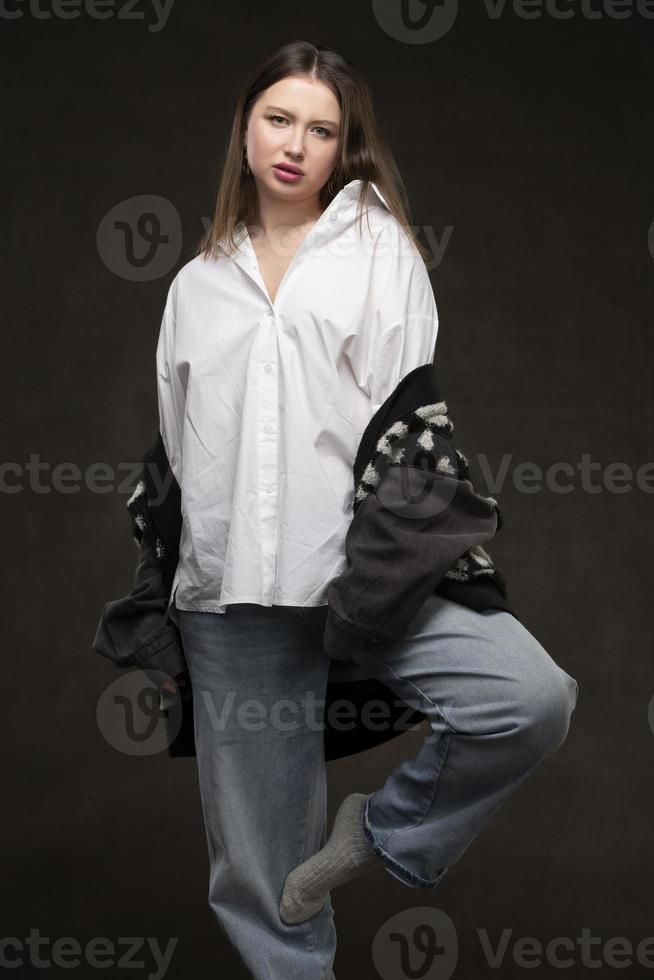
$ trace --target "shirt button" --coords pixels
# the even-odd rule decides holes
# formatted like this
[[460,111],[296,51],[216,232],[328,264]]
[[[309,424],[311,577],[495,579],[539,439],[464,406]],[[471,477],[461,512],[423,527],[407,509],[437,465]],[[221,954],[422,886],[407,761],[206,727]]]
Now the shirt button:
[[264,369],[266,373],[271,373],[272,369],[272,364],[268,362],[268,363],[265,364]]

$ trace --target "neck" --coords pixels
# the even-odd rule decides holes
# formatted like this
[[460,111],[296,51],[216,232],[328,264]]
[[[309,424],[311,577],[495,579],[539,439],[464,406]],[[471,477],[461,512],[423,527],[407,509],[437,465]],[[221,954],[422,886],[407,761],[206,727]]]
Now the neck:
[[271,238],[280,230],[292,229],[300,233],[305,230],[305,226],[315,223],[323,211],[318,195],[299,201],[290,202],[281,200],[265,191],[258,192],[257,212],[253,229],[255,237]]

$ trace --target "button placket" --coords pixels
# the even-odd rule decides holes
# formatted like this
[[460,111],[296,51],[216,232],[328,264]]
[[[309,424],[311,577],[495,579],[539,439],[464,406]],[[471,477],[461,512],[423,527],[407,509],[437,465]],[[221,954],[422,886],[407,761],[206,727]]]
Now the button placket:
[[276,554],[277,492],[277,466],[278,390],[276,317],[273,311],[267,311],[260,323],[260,357],[261,369],[259,375],[259,420],[258,443],[259,477],[259,513],[262,562],[262,590],[264,601],[273,603],[274,597]]

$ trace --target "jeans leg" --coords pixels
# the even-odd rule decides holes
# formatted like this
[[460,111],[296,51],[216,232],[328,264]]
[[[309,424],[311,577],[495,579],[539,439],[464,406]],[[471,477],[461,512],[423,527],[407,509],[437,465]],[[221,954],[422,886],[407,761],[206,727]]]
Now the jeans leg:
[[[389,873],[411,887],[434,888],[503,804],[550,753],[561,745],[567,734],[578,691],[577,681],[560,668],[528,630],[507,611],[491,610],[481,613],[434,593],[425,601],[402,640],[395,643],[364,642],[352,657],[364,676],[380,678],[403,701],[426,714],[430,728],[416,757],[397,766],[381,788],[367,797],[362,824],[367,838]],[[311,616],[314,636],[322,637],[326,615],[325,607],[304,611]]]
[[390,874],[412,887],[435,888],[500,807],[550,753],[561,745],[567,734],[578,691],[577,682],[558,665],[515,616],[495,609],[480,613],[435,594],[428,598],[400,643],[367,643],[354,658],[408,702],[426,713],[431,730],[415,758],[396,767],[382,787],[367,798],[363,819],[366,836]]
[[[330,980],[337,943],[330,898],[320,912],[303,924],[285,925],[278,910],[286,874],[322,847],[326,840],[326,776],[323,747],[323,718],[320,706],[324,703],[329,663],[315,645],[297,608],[240,603],[228,606],[224,614],[178,610],[183,643],[192,686],[199,786],[210,862],[208,902],[218,922],[254,978],[274,980]],[[312,710],[306,710],[307,697],[315,701]]]

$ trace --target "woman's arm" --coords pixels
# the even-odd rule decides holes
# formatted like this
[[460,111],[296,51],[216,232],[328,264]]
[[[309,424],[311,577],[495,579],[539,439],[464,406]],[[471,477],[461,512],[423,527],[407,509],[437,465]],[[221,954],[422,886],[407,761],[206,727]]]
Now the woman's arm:
[[476,493],[469,480],[404,463],[389,466],[378,487],[363,500],[352,520],[346,538],[347,568],[329,584],[327,596],[329,608],[323,640],[324,653],[336,660],[350,658],[362,642],[393,642],[402,638],[427,597],[434,592],[445,574],[467,550],[492,538],[497,530],[497,510],[489,500]]
[[177,321],[177,302],[178,278],[171,284],[168,294],[159,334],[156,352],[157,393],[159,414],[159,428],[171,469],[181,487],[183,431],[186,391],[177,369],[176,343]]
[[347,352],[358,385],[371,399],[371,414],[375,413],[401,380],[415,368],[433,361],[439,323],[436,302],[426,267],[419,253],[395,219],[389,219],[378,236],[374,246],[365,312],[360,327]]

